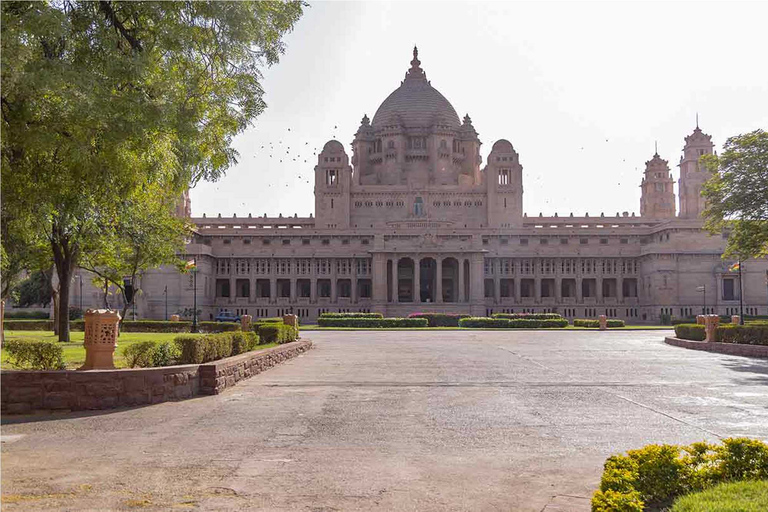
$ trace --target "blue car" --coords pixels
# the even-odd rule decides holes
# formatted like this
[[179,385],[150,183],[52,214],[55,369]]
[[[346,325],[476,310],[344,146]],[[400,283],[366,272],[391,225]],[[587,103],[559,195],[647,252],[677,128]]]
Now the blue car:
[[215,321],[220,322],[240,322],[240,317],[228,311],[222,311],[215,317]]

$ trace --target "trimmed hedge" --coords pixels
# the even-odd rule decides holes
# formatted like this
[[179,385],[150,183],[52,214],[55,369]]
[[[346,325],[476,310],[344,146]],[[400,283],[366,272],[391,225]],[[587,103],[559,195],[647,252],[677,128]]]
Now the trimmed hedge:
[[768,445],[756,440],[745,438],[730,438],[723,440],[723,445],[712,445],[702,442],[692,444],[688,446],[664,445],[649,445],[641,449],[628,451],[626,455],[611,456],[606,460],[599,490],[593,495],[591,503],[593,512],[637,511],[666,509],[679,496],[709,488],[721,482],[730,481],[763,480],[768,479]]
[[123,320],[121,328],[121,332],[143,332],[166,333],[181,333],[190,332],[191,326],[191,321],[180,321],[176,322],[166,321],[142,320]]
[[50,314],[46,311],[20,311],[6,310],[4,313],[4,319],[33,319],[38,320],[42,319],[45,320],[49,319]]
[[678,324],[674,326],[676,338],[695,341],[704,341],[706,337],[705,327],[703,325],[693,324]]
[[231,333],[232,339],[232,356],[255,350],[261,339],[257,333],[248,331],[245,332],[241,331]]
[[208,321],[198,322],[198,327],[200,332],[205,333],[212,333],[233,332],[241,330],[241,324],[238,322],[222,322]]
[[[599,328],[599,320],[595,319],[574,319],[573,324],[576,327]],[[607,319],[607,327],[610,328],[625,327],[625,323],[623,320],[615,319]]]
[[63,349],[57,342],[37,340],[30,341],[14,340],[5,340],[3,348],[6,352],[9,364],[17,368],[33,370],[60,370],[65,368],[65,364],[63,358]]
[[295,341],[298,337],[298,331],[294,327],[281,323],[272,322],[268,323],[263,323],[257,326],[254,326],[263,343],[275,343],[282,344]]
[[203,336],[177,336],[174,341],[179,350],[179,358],[178,362],[181,364],[200,364],[228,357],[232,355],[233,350],[232,333],[220,333]]
[[499,328],[503,329],[526,328],[530,329],[549,328],[563,328],[568,326],[568,320],[563,318],[557,319],[536,319],[518,318],[514,319],[504,318],[471,317],[459,320],[459,326],[465,328]]
[[370,313],[359,312],[341,313],[328,312],[320,314],[319,318],[383,318],[383,314],[374,312]]
[[749,324],[744,326],[738,325],[719,326],[716,330],[715,337],[716,342],[757,345],[768,345],[768,324]]
[[561,314],[554,313],[495,313],[491,315],[494,318],[519,319],[546,320],[555,319],[559,319],[563,318]]
[[457,314],[435,313],[428,312],[424,313],[413,313],[408,316],[408,318],[423,318],[427,319],[429,327],[459,327],[459,320],[463,318],[468,318],[472,315],[464,314]]
[[[123,320],[121,327],[121,332],[154,332],[158,333],[167,332],[189,332],[191,327],[191,322],[187,321],[180,322],[141,320],[134,321],[130,320]],[[53,331],[53,320],[17,320],[13,319],[4,321],[4,329],[9,330]],[[74,320],[70,322],[70,330],[74,332],[80,332],[84,330],[84,320]],[[199,325],[206,324],[214,324],[217,322],[200,322]]]
[[132,368],[135,367],[159,367],[171,365],[174,360],[178,358],[178,350],[176,345],[169,342],[146,341],[130,344],[123,349],[123,355],[126,360],[127,365]]
[[419,328],[428,327],[428,320],[424,318],[328,318],[318,318],[318,325],[322,327],[346,327],[369,328]]

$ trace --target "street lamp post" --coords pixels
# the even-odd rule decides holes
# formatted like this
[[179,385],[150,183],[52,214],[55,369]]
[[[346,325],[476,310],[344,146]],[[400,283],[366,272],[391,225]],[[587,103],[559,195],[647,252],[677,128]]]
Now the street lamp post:
[[195,333],[198,332],[197,319],[197,298],[196,294],[197,272],[196,260],[195,258],[193,268],[191,269],[193,273],[193,321],[192,325],[191,332]]
[[168,290],[167,291],[167,286],[166,284],[164,289],[165,307],[165,321],[168,321],[168,298],[167,294]]
[[740,311],[739,318],[740,316],[739,323],[740,325],[744,325],[743,302],[743,292],[742,267],[741,259],[739,258],[738,262],[739,278],[739,305]]
[[702,285],[702,286],[697,287],[697,291],[701,291],[703,294],[703,309],[702,314],[707,314],[706,309],[706,285]]
[[83,285],[82,274],[81,271],[78,275],[79,281],[79,308],[82,315],[83,309]]

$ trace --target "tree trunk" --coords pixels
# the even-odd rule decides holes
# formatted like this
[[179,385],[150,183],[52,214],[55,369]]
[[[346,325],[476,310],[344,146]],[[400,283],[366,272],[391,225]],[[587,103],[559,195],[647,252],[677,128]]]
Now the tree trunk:
[[69,308],[70,296],[70,286],[72,278],[72,266],[70,261],[64,261],[61,266],[57,265],[57,271],[59,278],[59,306],[58,310],[59,342],[70,342],[70,336]]
[[53,327],[54,335],[58,335],[59,331],[59,325],[58,321],[59,315],[59,310],[58,308],[59,304],[58,295],[58,291],[54,290],[52,294],[53,308]]

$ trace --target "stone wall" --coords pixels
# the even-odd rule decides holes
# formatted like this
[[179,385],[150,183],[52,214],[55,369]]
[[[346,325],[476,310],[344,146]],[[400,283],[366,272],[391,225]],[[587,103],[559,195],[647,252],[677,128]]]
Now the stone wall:
[[768,358],[768,346],[730,343],[709,342],[686,340],[673,337],[666,337],[664,342],[670,345],[697,350],[707,351],[739,356],[764,358]]
[[248,353],[205,364],[199,366],[200,394],[217,394],[243,380],[251,377],[287,360],[297,356],[311,348],[311,341],[303,340],[260,351],[256,356]]
[[244,379],[248,378],[306,351],[311,347],[311,341],[303,340],[260,351],[252,352],[200,365],[185,365],[154,368],[78,371],[1,371],[0,376],[2,386],[0,391],[1,405],[0,409],[3,414],[24,414],[38,411],[75,410],[95,410],[151,404],[188,398],[200,394],[216,394]]

